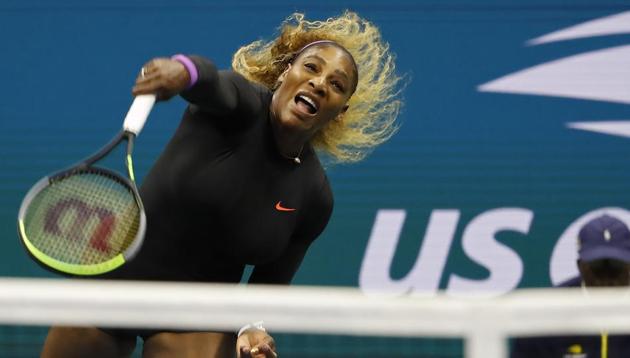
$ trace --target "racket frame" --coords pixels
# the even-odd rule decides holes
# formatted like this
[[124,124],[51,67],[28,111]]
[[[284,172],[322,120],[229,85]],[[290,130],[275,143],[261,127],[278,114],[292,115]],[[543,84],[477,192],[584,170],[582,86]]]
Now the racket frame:
[[[127,130],[121,130],[111,141],[92,155],[71,167],[40,179],[28,192],[22,202],[18,215],[18,233],[21,242],[30,256],[43,267],[56,273],[74,276],[92,276],[106,273],[121,266],[136,255],[143,243],[146,230],[146,214],[135,181],[132,159],[133,144],[136,134]],[[56,259],[39,250],[29,239],[26,233],[24,221],[28,207],[35,197],[44,189],[55,182],[72,175],[78,171],[104,174],[129,188],[140,211],[139,226],[135,237],[125,251],[102,263],[86,265],[67,263]],[[126,159],[125,164],[129,178],[124,177],[115,171],[92,165],[106,156],[123,141],[127,141]]]

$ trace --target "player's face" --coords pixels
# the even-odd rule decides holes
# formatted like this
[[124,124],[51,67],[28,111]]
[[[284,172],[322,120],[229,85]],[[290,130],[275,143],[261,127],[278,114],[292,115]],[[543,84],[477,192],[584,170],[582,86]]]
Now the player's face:
[[352,61],[347,53],[342,49],[333,45],[316,45],[302,52],[279,78],[280,84],[274,94],[271,106],[275,119],[285,128],[310,138],[323,127],[332,120],[343,120],[343,114],[348,107],[347,102],[353,93],[356,80],[356,72]]

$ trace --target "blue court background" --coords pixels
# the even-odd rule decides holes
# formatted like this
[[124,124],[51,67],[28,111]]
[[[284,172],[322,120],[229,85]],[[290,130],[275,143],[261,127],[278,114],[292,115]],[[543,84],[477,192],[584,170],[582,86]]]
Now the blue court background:
[[[499,208],[526,208],[535,214],[527,234],[508,231],[499,233],[495,239],[522,259],[524,269],[518,287],[551,286],[549,263],[553,248],[563,231],[581,215],[601,207],[630,207],[630,138],[567,129],[566,122],[630,118],[628,104],[564,98],[479,92],[477,86],[518,70],[573,55],[629,43],[630,35],[603,36],[527,47],[525,41],[586,21],[630,10],[629,1],[527,1],[523,0],[443,1],[245,1],[223,2],[199,1],[0,1],[0,148],[0,275],[27,277],[51,276],[31,261],[23,251],[16,236],[16,215],[22,196],[38,178],[89,154],[116,133],[131,101],[130,88],[141,65],[151,57],[185,53],[204,54],[226,69],[236,48],[261,37],[270,38],[281,21],[294,11],[304,11],[309,18],[326,18],[349,8],[376,23],[398,57],[398,68],[408,79],[399,133],[360,164],[331,167],[329,173],[337,203],[329,227],[309,252],[295,280],[295,284],[358,286],[361,266],[376,216],[380,209],[404,209],[407,215],[389,274],[393,280],[405,277],[416,261],[431,213],[436,209],[457,209],[461,214],[439,286],[445,289],[450,275],[455,274],[475,281],[488,278],[489,268],[471,259],[462,248],[461,236],[467,224],[478,215]],[[140,181],[176,127],[185,104],[180,98],[157,106],[137,143],[135,162]]]

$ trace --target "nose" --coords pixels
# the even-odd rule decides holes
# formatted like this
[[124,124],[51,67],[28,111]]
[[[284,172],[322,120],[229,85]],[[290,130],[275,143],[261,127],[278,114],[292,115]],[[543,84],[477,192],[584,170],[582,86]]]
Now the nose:
[[316,77],[309,79],[308,83],[314,90],[315,94],[319,95],[320,96],[325,96],[326,92],[324,84],[324,80],[323,77],[319,76],[320,77]]

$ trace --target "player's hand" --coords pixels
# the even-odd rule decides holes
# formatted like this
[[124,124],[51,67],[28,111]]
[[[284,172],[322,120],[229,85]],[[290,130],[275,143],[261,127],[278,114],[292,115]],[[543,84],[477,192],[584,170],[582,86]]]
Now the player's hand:
[[249,329],[244,331],[238,339],[236,344],[237,352],[237,358],[275,358],[279,355],[275,352],[276,348],[275,343],[272,337],[265,331],[257,329]]
[[183,91],[189,85],[190,77],[188,71],[183,64],[178,61],[167,58],[155,58],[145,64],[142,68],[136,79],[135,85],[132,90],[134,96],[141,94],[156,94],[158,100],[167,100]]

